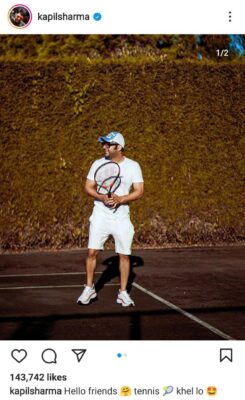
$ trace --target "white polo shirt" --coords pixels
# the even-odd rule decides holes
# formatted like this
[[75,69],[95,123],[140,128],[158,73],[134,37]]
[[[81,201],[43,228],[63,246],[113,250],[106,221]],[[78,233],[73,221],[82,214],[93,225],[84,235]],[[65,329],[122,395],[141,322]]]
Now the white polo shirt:
[[[120,175],[121,181],[120,186],[116,189],[115,194],[119,196],[128,195],[133,184],[136,183],[144,183],[141,169],[138,163],[126,157],[124,157],[123,161],[119,163],[120,169]],[[115,216],[115,217],[124,216],[129,214],[129,204],[123,204],[118,207],[115,213],[115,209],[107,206],[101,201],[95,199],[94,204],[94,210],[99,210],[103,213],[106,213],[111,215],[114,213]],[[110,160],[104,157],[103,158],[96,160],[92,165],[86,178],[94,182],[94,176],[95,172],[99,166],[107,162],[110,162]]]

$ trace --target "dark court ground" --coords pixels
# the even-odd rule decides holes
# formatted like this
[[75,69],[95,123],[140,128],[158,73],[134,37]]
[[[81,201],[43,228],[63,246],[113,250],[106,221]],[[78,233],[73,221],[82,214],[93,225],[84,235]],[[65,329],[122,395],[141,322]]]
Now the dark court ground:
[[119,286],[118,257],[111,251],[105,251],[100,254],[96,276],[96,286],[98,293],[98,299],[88,306],[77,306],[76,301],[85,282],[84,265],[86,251],[82,250],[51,252],[38,252],[18,254],[1,254],[0,259],[0,339],[5,340],[110,340],[198,340],[245,339],[245,247],[213,247],[208,248],[189,248],[177,249],[135,250],[131,259],[131,270],[129,286],[130,293],[136,304],[134,308],[124,308],[116,304],[116,297]]

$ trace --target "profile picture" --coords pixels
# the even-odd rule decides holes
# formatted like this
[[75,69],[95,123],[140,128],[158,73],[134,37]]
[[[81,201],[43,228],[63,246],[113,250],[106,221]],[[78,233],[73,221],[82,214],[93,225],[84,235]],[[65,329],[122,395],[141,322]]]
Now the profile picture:
[[26,6],[21,4],[17,4],[10,9],[9,14],[9,20],[12,25],[17,28],[26,28],[31,22],[32,18],[32,14],[30,9]]

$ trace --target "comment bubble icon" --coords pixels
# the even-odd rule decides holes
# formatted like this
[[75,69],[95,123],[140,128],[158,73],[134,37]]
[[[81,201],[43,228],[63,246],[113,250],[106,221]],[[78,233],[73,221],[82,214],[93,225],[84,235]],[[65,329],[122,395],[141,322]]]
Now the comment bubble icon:
[[41,356],[43,361],[48,364],[57,363],[57,355],[56,353],[53,349],[49,348],[43,351]]

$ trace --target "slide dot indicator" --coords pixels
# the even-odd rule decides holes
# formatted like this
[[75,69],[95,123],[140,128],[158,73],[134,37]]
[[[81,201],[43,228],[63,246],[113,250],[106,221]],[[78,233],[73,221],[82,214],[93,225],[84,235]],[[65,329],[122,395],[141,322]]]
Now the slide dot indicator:
[[122,354],[121,353],[117,353],[117,357],[120,358],[122,357]]
[[101,20],[102,18],[102,17],[101,13],[97,12],[93,14],[93,19],[97,22]]

